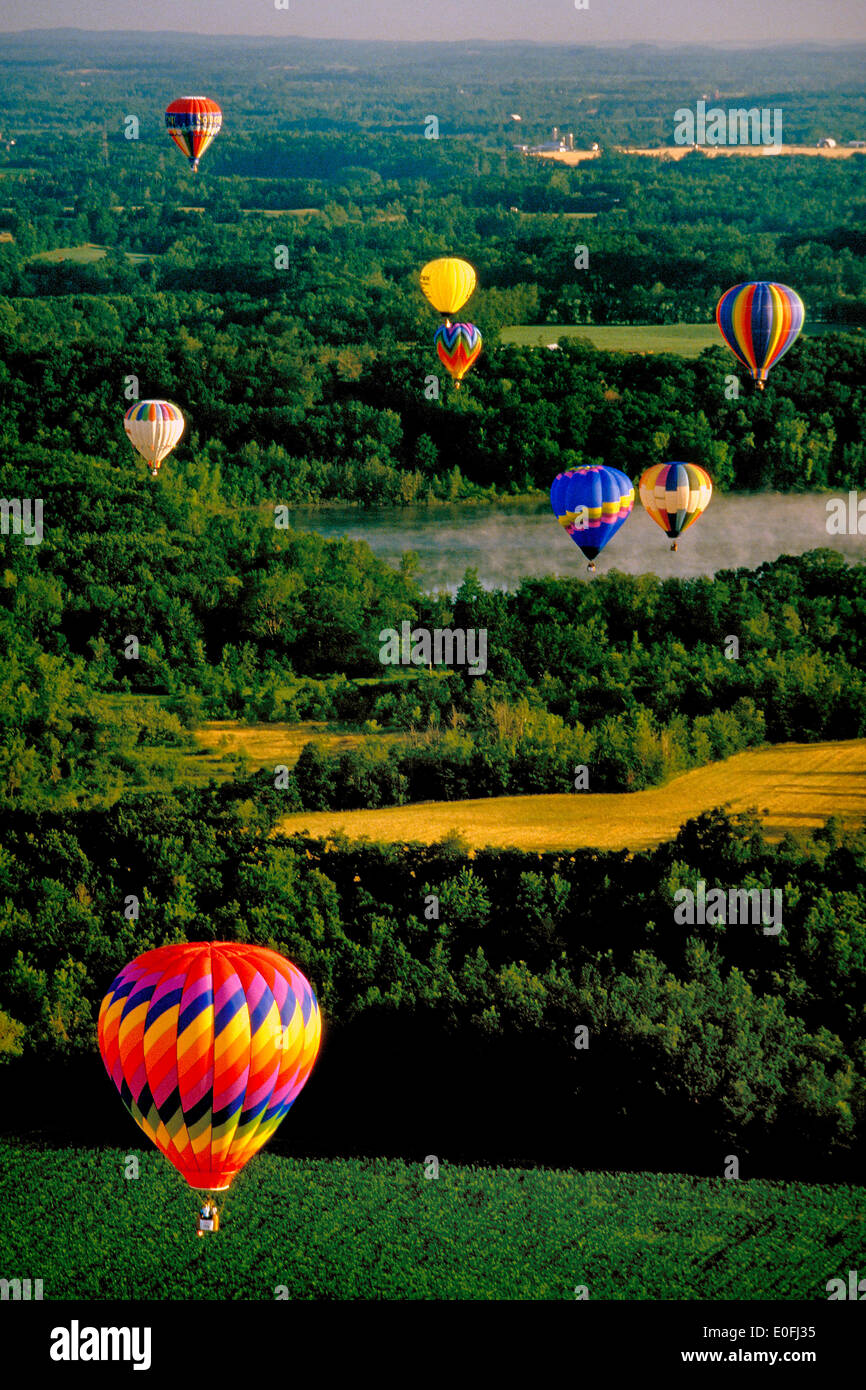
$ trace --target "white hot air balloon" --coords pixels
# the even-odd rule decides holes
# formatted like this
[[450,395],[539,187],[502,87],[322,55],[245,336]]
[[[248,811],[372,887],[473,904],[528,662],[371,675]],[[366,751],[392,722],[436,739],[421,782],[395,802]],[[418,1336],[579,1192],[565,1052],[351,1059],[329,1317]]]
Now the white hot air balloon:
[[136,403],[128,409],[124,417],[124,427],[131,444],[150,466],[152,476],[156,478],[161,463],[175,447],[182,436],[185,426],[184,418],[179,408],[166,400],[144,400]]

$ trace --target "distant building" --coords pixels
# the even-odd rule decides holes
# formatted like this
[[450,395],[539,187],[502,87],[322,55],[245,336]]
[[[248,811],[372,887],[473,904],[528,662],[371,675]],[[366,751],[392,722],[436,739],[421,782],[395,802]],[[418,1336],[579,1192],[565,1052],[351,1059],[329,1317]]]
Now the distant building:
[[560,152],[564,152],[566,148],[565,140],[558,140],[554,142],[549,142],[530,148],[527,153],[534,154]]
[[866,148],[866,140],[851,140],[847,142],[847,148],[856,148],[854,149]]
[[837,148],[837,142],[835,139],[828,137],[824,137],[818,140],[817,145],[818,148]]

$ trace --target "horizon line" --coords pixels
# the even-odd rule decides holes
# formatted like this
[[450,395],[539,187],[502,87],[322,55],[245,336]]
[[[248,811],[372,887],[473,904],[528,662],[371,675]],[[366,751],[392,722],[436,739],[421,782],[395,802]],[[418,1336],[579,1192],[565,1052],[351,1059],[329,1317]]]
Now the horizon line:
[[471,37],[451,40],[433,39],[335,38],[331,35],[277,34],[272,32],[242,33],[212,33],[189,30],[109,28],[85,28],[77,26],[62,26],[0,31],[6,39],[28,36],[69,35],[128,35],[135,38],[142,35],[209,40],[238,39],[242,40],[263,39],[273,42],[296,42],[375,46],[388,48],[426,46],[455,48],[467,44],[484,44],[492,47],[531,46],[537,48],[559,49],[568,47],[584,49],[602,48],[705,49],[748,49],[757,52],[767,49],[791,49],[814,48],[844,50],[866,45],[866,34],[860,39],[836,39],[806,38],[797,40],[769,39],[756,43],[747,39],[663,41],[637,38],[628,40],[600,39],[580,42],[573,40],[539,40],[528,38],[501,38]]

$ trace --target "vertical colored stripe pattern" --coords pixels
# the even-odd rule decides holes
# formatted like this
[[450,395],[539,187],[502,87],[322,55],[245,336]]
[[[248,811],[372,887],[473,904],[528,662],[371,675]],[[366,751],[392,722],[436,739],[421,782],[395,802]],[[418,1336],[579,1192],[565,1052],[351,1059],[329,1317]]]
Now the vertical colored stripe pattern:
[[709,503],[712,495],[712,483],[707,471],[692,463],[672,462],[655,465],[645,471],[639,482],[640,495],[644,508],[670,539],[675,539],[698,519]]
[[763,384],[771,367],[788,351],[801,331],[805,317],[804,305],[798,294],[787,286],[771,282],[752,282],[734,286],[721,297],[716,312],[717,324],[729,348],[748,369],[755,381]]
[[166,127],[172,139],[189,160],[192,167],[196,170],[199,159],[221,129],[222,113],[217,103],[203,96],[181,97],[169,105],[165,114]]
[[250,945],[216,942],[164,946],[144,953],[121,970],[102,1002],[98,1024],[99,1047],[106,1068],[123,1101],[140,1127],[193,1187],[214,1191],[226,1188],[243,1165],[267,1142],[307,1081],[319,1049],[322,1028],[319,1009],[310,984],[296,967],[274,950]]
[[593,466],[571,470],[558,474],[551,487],[551,506],[560,523],[589,560],[593,560],[608,543],[625,522],[634,506],[634,487],[628,476],[620,470],[606,466]]
[[124,427],[131,444],[155,472],[166,456],[173,450],[183,434],[185,423],[183,415],[178,407],[165,400],[143,400],[130,407],[124,415]]
[[477,327],[469,323],[454,323],[440,326],[434,336],[434,342],[440,359],[452,377],[459,383],[481,353],[482,347],[482,336]]

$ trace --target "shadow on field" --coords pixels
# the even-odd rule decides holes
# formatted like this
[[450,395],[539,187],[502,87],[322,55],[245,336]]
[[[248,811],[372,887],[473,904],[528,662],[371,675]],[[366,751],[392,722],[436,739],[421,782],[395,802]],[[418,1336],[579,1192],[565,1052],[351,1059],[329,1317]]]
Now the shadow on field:
[[[662,1100],[651,1089],[629,1086],[630,1058],[601,1042],[579,1096],[575,1090],[577,1073],[570,1059],[551,1069],[549,1039],[520,1035],[492,1040],[468,1050],[423,1020],[401,1025],[397,1049],[393,1022],[382,1016],[330,1031],[308,1085],[269,1144],[268,1151],[302,1157],[390,1157],[419,1162],[429,1155],[450,1163],[618,1171],[677,1172],[719,1177],[729,1153],[739,1156],[744,1177],[787,1178],[813,1182],[859,1181],[863,1160],[854,1153],[828,1156],[818,1136],[802,1136],[782,1120],[768,1133],[714,1134],[708,1110],[693,1102]],[[0,1075],[0,1135],[53,1145],[145,1148],[148,1143],[121,1103],[97,1056],[63,1064],[6,1066]],[[611,1078],[623,1077],[622,1094]]]

